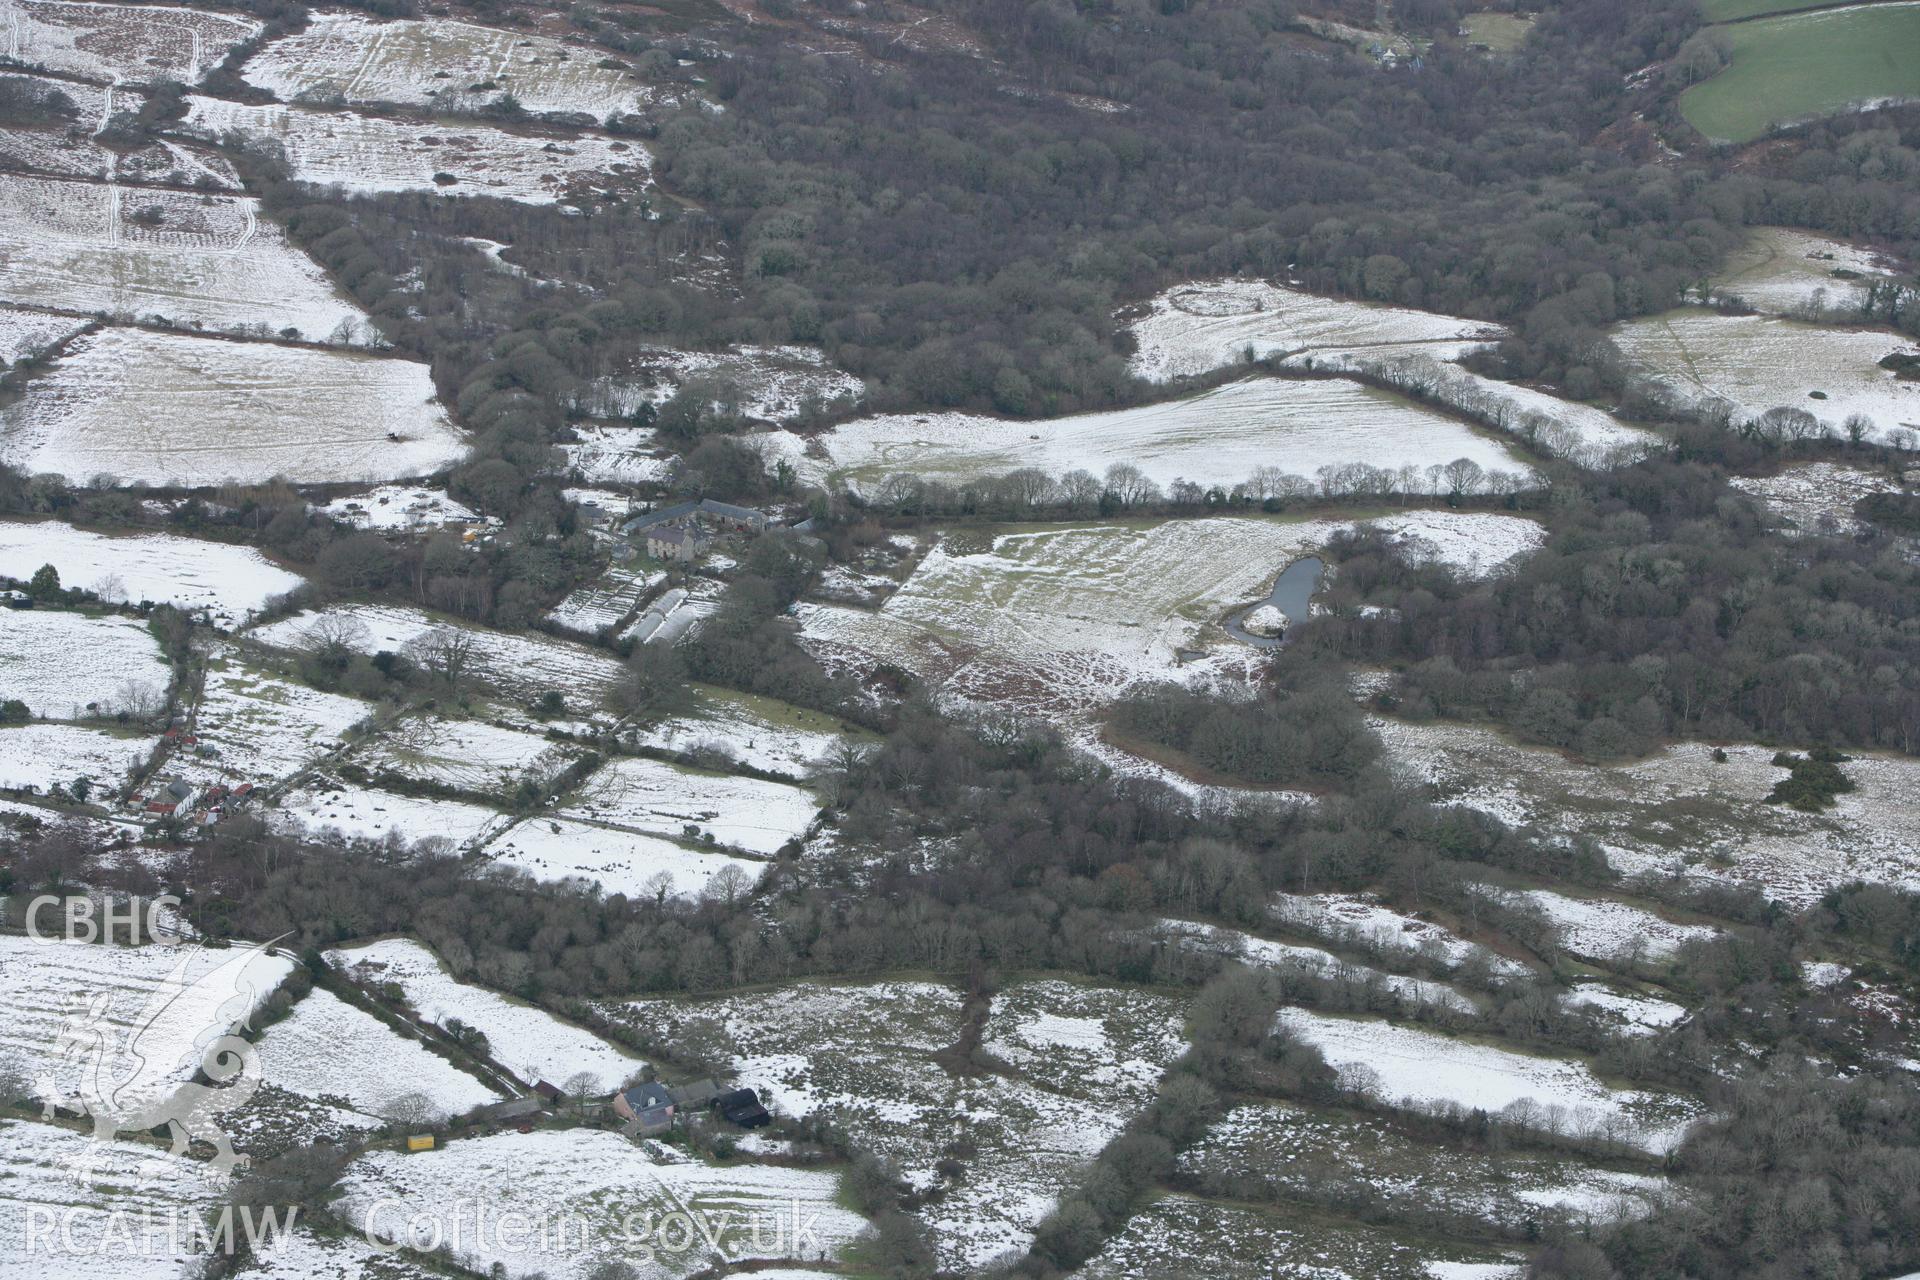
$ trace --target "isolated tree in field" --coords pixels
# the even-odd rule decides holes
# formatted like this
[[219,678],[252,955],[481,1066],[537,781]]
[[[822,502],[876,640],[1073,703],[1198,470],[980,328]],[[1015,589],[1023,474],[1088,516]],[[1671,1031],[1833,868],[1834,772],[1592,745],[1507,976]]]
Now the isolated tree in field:
[[391,1099],[381,1111],[382,1118],[402,1126],[417,1126],[428,1122],[433,1117],[433,1109],[430,1100],[421,1092],[408,1092]]
[[62,589],[59,573],[50,562],[36,570],[29,581],[28,590],[30,595],[39,600],[51,599],[59,595]]
[[305,637],[314,656],[322,665],[335,670],[344,669],[355,654],[362,651],[370,641],[370,631],[361,619],[351,614],[326,614],[306,629]]
[[730,907],[743,898],[752,887],[751,877],[738,865],[730,862],[710,879],[703,894],[708,899],[722,902]]
[[476,639],[473,633],[454,627],[437,627],[410,641],[406,647],[409,656],[424,669],[441,680],[451,689],[457,689],[468,671],[476,651]]
[[92,588],[93,593],[103,602],[116,604],[125,601],[127,593],[124,581],[118,575],[109,573],[97,581]]
[[599,1093],[599,1079],[593,1072],[584,1070],[572,1073],[563,1084],[564,1092],[578,1104],[583,1104],[593,1099]]

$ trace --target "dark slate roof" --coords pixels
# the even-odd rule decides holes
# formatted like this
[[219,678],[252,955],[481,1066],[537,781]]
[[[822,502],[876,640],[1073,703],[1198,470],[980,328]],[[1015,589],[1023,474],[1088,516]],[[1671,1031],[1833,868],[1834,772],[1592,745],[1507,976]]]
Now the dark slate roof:
[[628,534],[661,523],[674,520],[694,513],[700,509],[700,503],[693,501],[685,501],[637,516],[622,525],[622,532]]
[[732,519],[754,522],[766,522],[767,516],[759,510],[725,503],[710,499],[702,499],[698,505],[701,510]]
[[665,528],[649,529],[646,536],[651,541],[658,541],[673,546],[678,546],[690,541],[690,534],[676,527],[669,526]]
[[665,1085],[657,1082],[648,1082],[633,1086],[624,1095],[629,1106],[637,1113],[673,1105],[674,1100],[671,1093]]

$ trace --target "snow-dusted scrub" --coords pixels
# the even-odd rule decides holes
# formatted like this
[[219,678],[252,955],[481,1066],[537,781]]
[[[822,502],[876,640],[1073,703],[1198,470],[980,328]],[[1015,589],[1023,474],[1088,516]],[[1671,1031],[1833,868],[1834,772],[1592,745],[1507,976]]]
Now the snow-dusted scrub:
[[609,568],[597,579],[575,589],[548,613],[546,621],[555,628],[589,638],[622,625],[639,609],[642,603],[666,578],[666,571],[625,569],[615,566]]
[[427,366],[398,359],[108,327],[73,341],[59,359],[0,420],[0,458],[31,473],[57,472],[80,484],[105,475],[123,482],[189,487],[262,482],[277,476],[298,483],[381,480],[431,473],[455,463],[467,452],[463,439],[437,402]]
[[1815,462],[1786,468],[1772,477],[1730,477],[1730,486],[1759,500],[1775,518],[1790,526],[1790,533],[1803,534],[1829,532],[1844,535],[1859,531],[1861,523],[1853,514],[1854,505],[1863,498],[1880,493],[1900,492],[1903,487],[1889,476],[1829,462]]
[[[334,1099],[367,1116],[419,1120],[455,1116],[499,1099],[494,1091],[420,1043],[399,1034],[377,1018],[318,987],[298,1002],[288,1016],[269,1027],[257,1044],[265,1081],[297,1094],[317,1099]],[[422,1105],[417,1114],[408,1106],[415,1097]]]
[[478,793],[506,795],[524,778],[546,781],[560,773],[579,753],[574,749],[530,733],[476,721],[453,720],[422,714],[392,725],[354,756],[356,762],[378,774],[390,771],[411,779]]
[[481,854],[501,866],[514,868],[542,881],[577,881],[597,885],[603,893],[650,899],[660,892],[690,898],[727,888],[729,881],[715,882],[715,877],[733,867],[739,873],[730,880],[735,895],[748,891],[767,872],[767,862],[679,843],[665,838],[581,821],[538,816],[521,820],[488,840]]
[[1516,826],[1531,824],[1553,834],[1592,836],[1621,872],[1673,874],[1749,883],[1772,898],[1797,906],[1808,905],[1832,888],[1853,879],[1920,888],[1920,763],[1895,755],[1862,754],[1840,767],[1857,785],[1830,810],[1814,815],[1763,801],[1786,771],[1770,763],[1776,748],[1747,744],[1726,745],[1727,762],[1715,763],[1709,744],[1689,743],[1666,747],[1639,764],[1597,765],[1573,762],[1551,749],[1515,745],[1488,729],[1449,723],[1417,724],[1384,718],[1374,722],[1391,764],[1409,778],[1434,786],[1441,800],[1482,810]]
[[768,856],[807,830],[819,806],[809,792],[787,784],[697,770],[647,758],[623,758],[610,761],[585,782],[562,809],[567,816],[589,820],[605,826],[647,834],[712,840],[720,846]]
[[1600,1169],[1572,1160],[1505,1152],[1496,1156],[1443,1142],[1427,1143],[1404,1137],[1367,1115],[1264,1099],[1233,1106],[1179,1157],[1179,1169],[1203,1189],[1255,1180],[1275,1193],[1321,1202],[1366,1193],[1420,1204],[1423,1210],[1482,1220],[1511,1230],[1541,1218],[1541,1209],[1558,1209],[1572,1217],[1608,1220],[1620,1213],[1640,1213],[1666,1188],[1663,1179]]
[[1676,1147],[1700,1112],[1698,1104],[1677,1095],[1609,1088],[1584,1063],[1525,1054],[1375,1019],[1325,1015],[1288,1007],[1277,1015],[1278,1026],[1317,1048],[1340,1075],[1343,1084],[1392,1105],[1421,1110],[1457,1108],[1484,1111],[1527,1126],[1569,1135],[1624,1142],[1663,1155]]
[[1446,983],[1392,974],[1342,958],[1320,948],[1270,940],[1221,926],[1187,920],[1165,919],[1157,922],[1154,931],[1156,938],[1193,951],[1218,955],[1254,967],[1285,969],[1348,982],[1376,984],[1409,1004],[1439,1006],[1470,1013],[1479,1007],[1467,996]]
[[114,117],[131,117],[143,107],[146,95],[117,86],[103,87],[37,76],[0,75],[0,81],[64,95],[75,105],[70,123],[39,126],[20,124],[0,125],[0,165],[60,177],[101,181],[118,180],[137,183],[237,192],[241,184],[229,161],[212,149],[166,140],[151,140],[129,150],[106,146],[98,137]]
[[847,736],[844,727],[831,717],[765,698],[713,686],[694,685],[690,705],[683,713],[638,730],[640,743],[659,749],[724,758],[755,769],[804,778],[828,760]]
[[1873,424],[1865,438],[1885,443],[1899,430],[1911,437],[1920,426],[1920,382],[1901,380],[1877,363],[1888,354],[1915,350],[1912,340],[1885,330],[1834,328],[1765,316],[1722,315],[1709,311],[1685,308],[1618,326],[1611,336],[1629,362],[1684,405],[1704,412],[1724,414],[1736,423],[1747,423],[1778,407],[1805,410],[1830,434],[1839,434],[1850,416],[1862,415]]
[[172,675],[157,642],[141,620],[120,616],[88,617],[82,614],[38,610],[10,615],[0,630],[0,697],[24,700],[35,715],[47,719],[80,719],[89,715],[89,705],[104,711],[152,712],[161,706]]
[[[4,975],[6,998],[0,1017],[0,1068],[16,1072],[43,1101],[50,1090],[69,1100],[95,1070],[87,1060],[62,1058],[56,1042],[72,1020],[89,1021],[92,1000],[104,1001],[96,1027],[104,1038],[103,1076],[126,1084],[117,1101],[130,1108],[158,1101],[195,1074],[208,1041],[247,1019],[293,969],[293,961],[239,944],[222,950],[167,943],[132,946],[39,941],[29,937],[0,934],[0,975]],[[57,930],[50,909],[42,927]]]
[[[1159,1074],[1185,1049],[1183,1000],[1151,991],[1043,979],[1012,984],[996,997],[986,1033],[990,1050],[1014,1062],[1017,1075],[953,1076],[933,1059],[960,1037],[959,993],[936,984],[891,982],[867,985],[808,983],[710,1000],[654,999],[602,1005],[600,1010],[674,1044],[687,1044],[729,1056],[740,1082],[756,1088],[781,1113],[829,1120],[857,1146],[894,1162],[914,1188],[945,1188],[913,1211],[929,1228],[940,1270],[971,1275],[1008,1251],[1023,1251],[1058,1196],[1152,1096]],[[957,1181],[944,1179],[935,1166],[958,1150],[966,1171]]]
[[449,110],[477,110],[510,94],[524,110],[536,113],[583,113],[601,119],[638,110],[657,97],[633,72],[608,64],[607,51],[514,31],[440,19],[379,22],[351,12],[314,13],[306,29],[272,42],[247,61],[242,73],[246,81],[291,102],[393,103]]
[[171,6],[84,3],[73,0],[5,0],[0,5],[0,24],[5,24],[5,55],[16,62],[100,81],[137,83],[167,81],[193,84],[222,62],[230,48],[256,36],[262,24],[244,17]]
[[560,446],[567,460],[567,468],[591,484],[636,485],[665,482],[673,473],[674,457],[655,457],[656,437],[652,430],[643,428],[597,427],[581,425],[573,428],[577,439]]
[[523,706],[547,690],[563,691],[570,709],[578,716],[593,712],[626,672],[620,661],[604,651],[542,634],[501,632],[441,618],[416,608],[378,605],[333,605],[321,610],[302,612],[248,633],[252,639],[274,647],[298,650],[312,649],[328,635],[367,655],[385,651],[417,653],[432,649],[445,631],[472,641],[466,675]]
[[280,804],[269,812],[275,827],[297,833],[411,846],[422,841],[448,842],[454,849],[464,849],[505,826],[509,819],[489,808],[460,801],[420,796],[411,796],[334,782],[321,777],[280,797]]
[[303,1219],[290,1231],[282,1232],[272,1248],[256,1251],[239,1264],[233,1275],[242,1280],[444,1280],[444,1271],[406,1260],[390,1251],[375,1247],[359,1234],[321,1235],[309,1229]]
[[1317,367],[1357,371],[1414,395],[1441,403],[1552,455],[1585,466],[1615,465],[1639,459],[1660,443],[1656,433],[1627,425],[1604,410],[1526,387],[1491,379],[1420,353],[1392,355],[1365,350],[1319,353],[1304,358]]
[[[334,1213],[364,1231],[405,1238],[409,1218],[439,1225],[455,1260],[475,1273],[581,1280],[604,1261],[625,1261],[642,1280],[715,1273],[751,1259],[826,1261],[868,1230],[864,1219],[838,1204],[838,1173],[748,1164],[709,1166],[661,1143],[634,1144],[613,1131],[580,1129],[497,1134],[448,1142],[434,1151],[410,1155],[380,1148],[364,1153],[345,1171]],[[546,1229],[521,1232],[498,1230],[503,1214],[542,1224]]]
[[261,336],[291,330],[307,341],[376,341],[365,313],[338,294],[317,263],[292,245],[252,198],[185,193],[0,174],[0,301]]
[[1301,895],[1274,893],[1269,905],[1270,916],[1280,925],[1326,939],[1333,944],[1404,962],[1415,957],[1447,970],[1472,964],[1504,977],[1524,977],[1528,967],[1459,937],[1446,927],[1392,910],[1370,895],[1325,894]]
[[107,790],[117,789],[146,758],[156,740],[150,735],[125,736],[104,730],[71,725],[38,723],[0,728],[0,789],[31,789],[43,793],[55,785],[65,787],[83,776]]
[[1077,468],[1101,475],[1114,464],[1132,464],[1162,487],[1177,479],[1226,488],[1248,480],[1259,467],[1272,467],[1311,479],[1322,469],[1357,463],[1390,470],[1434,467],[1465,457],[1483,469],[1530,475],[1528,465],[1502,444],[1441,413],[1347,379],[1256,378],[1237,382],[1187,398],[1131,408],[1043,420],[1006,420],[962,413],[886,414],[842,423],[805,450],[796,436],[778,442],[802,476],[819,484],[838,478],[871,495],[887,476],[898,473],[955,483],[1032,467],[1057,478]]
[[81,530],[57,520],[31,521],[0,520],[0,575],[26,580],[45,563],[54,565],[64,586],[84,588],[129,602],[151,601],[204,612],[221,625],[230,626],[271,599],[302,585],[303,579],[268,562],[259,552],[249,548],[166,534],[108,536]]
[[637,142],[594,136],[556,138],[512,133],[476,123],[451,126],[424,125],[342,112],[324,112],[282,105],[254,106],[194,96],[184,126],[217,141],[232,134],[280,148],[295,180],[360,193],[428,191],[449,195],[487,195],[533,204],[554,204],[576,185],[601,186],[617,178],[625,184],[646,178],[652,158]]
[[[178,1280],[194,1260],[192,1228],[202,1212],[217,1207],[224,1190],[201,1162],[169,1155],[163,1147],[129,1142],[93,1143],[88,1131],[12,1119],[0,1119],[0,1239],[6,1242],[0,1258],[0,1278],[20,1280]],[[159,1228],[153,1241],[142,1240],[137,1224],[151,1219]],[[172,1221],[179,1224],[178,1240],[169,1240],[166,1228]],[[76,1172],[82,1162],[88,1162],[84,1176]]]
[[478,1029],[488,1038],[490,1056],[529,1083],[542,1079],[561,1085],[581,1071],[596,1077],[596,1089],[610,1092],[622,1085],[644,1065],[633,1054],[543,1010],[485,988],[457,981],[430,949],[415,941],[401,937],[329,951],[328,961],[365,985],[398,984],[410,1005],[426,1020],[445,1027],[452,1018]]
[[1684,1020],[1690,1012],[1682,1005],[1638,992],[1623,991],[1598,982],[1579,984],[1561,999],[1563,1006],[1580,1012],[1611,1026],[1621,1034],[1639,1036],[1659,1034]]
[[[1197,669],[1181,652],[1214,650],[1223,664],[1251,663],[1259,651],[1232,641],[1218,623],[1231,612],[1263,597],[1286,565],[1318,547],[1346,522],[1224,517],[1135,525],[1060,526],[994,536],[990,550],[976,551],[947,542],[929,552],[904,584],[876,612],[807,604],[799,607],[803,642],[840,670],[858,670],[860,658],[897,664],[936,685],[949,698],[986,705],[1069,714],[1094,710],[1139,680],[1190,677]],[[1392,534],[1413,540],[1417,551],[1470,573],[1487,573],[1539,544],[1544,531],[1530,520],[1494,514],[1418,511],[1372,522]]]
[[1202,373],[1243,361],[1249,352],[1257,359],[1318,349],[1426,343],[1437,358],[1452,358],[1472,346],[1500,337],[1499,327],[1428,312],[1323,297],[1259,280],[1228,279],[1179,285],[1151,299],[1148,313],[1127,325],[1138,345],[1130,367],[1135,375],[1155,382]]
[[660,404],[687,383],[697,383],[715,392],[716,399],[746,418],[780,424],[800,416],[803,410],[856,401],[866,393],[861,379],[831,364],[818,348],[800,345],[746,346],[709,352],[646,347],[622,361],[618,371],[593,379],[575,406],[582,412],[599,417],[628,418],[647,404]]
[[1714,297],[1738,301],[1756,310],[1778,315],[1814,314],[1860,308],[1866,299],[1871,278],[1895,279],[1894,263],[1882,254],[1844,242],[1787,228],[1756,227],[1746,244],[1728,258],[1720,273],[1708,284]]
[[67,339],[84,327],[85,322],[76,318],[12,307],[0,307],[0,362],[10,365],[24,358],[40,355]]
[[476,512],[451,498],[444,489],[404,485],[381,485],[360,493],[345,495],[314,508],[329,518],[362,529],[415,531],[481,520]]
[[1470,1268],[1502,1257],[1486,1247],[1438,1244],[1416,1238],[1402,1238],[1389,1228],[1315,1218],[1303,1219],[1296,1213],[1169,1192],[1134,1212],[1123,1229],[1074,1275],[1081,1280],[1145,1280],[1167,1276],[1265,1276],[1325,1280],[1433,1280],[1437,1276],[1473,1276],[1478,1280],[1519,1280],[1525,1268],[1444,1272],[1432,1268],[1457,1263]]

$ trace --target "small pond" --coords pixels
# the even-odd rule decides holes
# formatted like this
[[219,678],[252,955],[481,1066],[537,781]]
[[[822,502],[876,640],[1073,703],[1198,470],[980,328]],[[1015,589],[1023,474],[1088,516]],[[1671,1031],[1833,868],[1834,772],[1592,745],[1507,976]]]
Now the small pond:
[[1309,601],[1321,584],[1325,567],[1322,561],[1315,557],[1307,557],[1289,564],[1279,575],[1268,597],[1235,613],[1224,625],[1229,634],[1238,640],[1258,648],[1276,648],[1285,642],[1285,637],[1262,637],[1246,632],[1241,624],[1248,614],[1264,605],[1274,605],[1295,625],[1309,617]]

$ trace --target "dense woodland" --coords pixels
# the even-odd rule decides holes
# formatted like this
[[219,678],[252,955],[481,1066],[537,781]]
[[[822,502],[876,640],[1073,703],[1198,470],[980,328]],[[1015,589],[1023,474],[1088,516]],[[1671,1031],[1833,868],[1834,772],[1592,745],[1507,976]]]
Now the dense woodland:
[[[1429,484],[1396,500],[1524,508],[1549,531],[1541,551],[1492,582],[1465,582],[1362,529],[1329,545],[1331,613],[1302,624],[1253,698],[1229,703],[1175,687],[1141,690],[1114,710],[1111,731],[1227,779],[1314,791],[1315,805],[1217,805],[1099,770],[1043,725],[937,715],[904,672],[881,707],[802,651],[782,615],[822,566],[819,546],[768,536],[743,557],[720,612],[686,646],[631,654],[622,710],[661,715],[696,678],[831,711],[884,735],[819,780],[843,862],[785,859],[758,893],[611,898],[470,867],[442,849],[309,844],[236,820],[191,843],[162,872],[111,863],[58,833],[0,832],[0,890],[82,883],[187,891],[199,926],[238,937],[293,933],[310,958],[344,940],[410,929],[464,977],[577,1014],[585,996],[714,990],[799,976],[935,971],[982,993],[1008,973],[1049,968],[1198,990],[1194,1044],[1161,1099],[1065,1199],[1022,1269],[1043,1276],[1072,1269],[1119,1227],[1226,1096],[1272,1096],[1359,1107],[1311,1047],[1268,1032],[1278,1004],[1367,1011],[1588,1055],[1619,1079],[1704,1092],[1719,1118],[1678,1151],[1668,1170],[1693,1196],[1642,1221],[1548,1240],[1533,1269],[1544,1280],[1829,1276],[1872,1280],[1920,1266],[1920,1105],[1908,1081],[1809,1070],[1807,1060],[1863,1068],[1887,1044],[1799,981],[1800,958],[1844,950],[1911,992],[1920,981],[1920,897],[1856,885],[1796,914],[1747,892],[1622,881],[1596,846],[1508,827],[1390,776],[1345,677],[1359,663],[1396,671],[1377,706],[1402,717],[1482,720],[1594,761],[1636,757],[1671,739],[1760,740],[1791,749],[1920,751],[1920,577],[1894,500],[1864,535],[1784,538],[1726,478],[1819,456],[1899,469],[1890,450],[1657,419],[1670,446],[1633,465],[1602,471],[1542,457],[1537,489]],[[713,26],[699,11],[665,26],[576,5],[574,30],[666,78],[700,76],[726,111],[671,107],[618,123],[656,152],[660,189],[577,216],[485,199],[347,197],[294,185],[270,148],[239,157],[253,189],[404,353],[423,359],[476,448],[450,492],[508,521],[509,536],[476,553],[445,537],[401,543],[332,526],[285,485],[221,492],[166,517],[178,531],[258,545],[304,571],[314,586],[283,609],[329,597],[405,600],[499,627],[523,627],[600,561],[560,491],[557,456],[580,385],[647,343],[808,342],[868,381],[874,408],[959,407],[1030,416],[1142,401],[1115,310],[1198,273],[1290,274],[1311,289],[1499,321],[1512,328],[1488,370],[1603,398],[1630,394],[1603,326],[1674,305],[1756,224],[1801,225],[1920,251],[1920,108],[1815,124],[1748,155],[1664,157],[1634,113],[1673,126],[1671,92],[1628,76],[1677,53],[1700,23],[1687,0],[1566,0],[1545,10],[1523,53],[1496,62],[1443,43],[1417,68],[1293,50],[1282,0],[1087,4],[944,0],[932,7],[978,35],[995,62],[871,41],[865,58],[822,58],[781,26]],[[808,503],[834,556],[925,521],[1344,508],[1389,492],[1255,480],[1233,493],[1149,493],[1105,477],[1015,475],[961,489],[904,482],[869,501],[790,490],[709,411],[684,402],[657,424],[682,448],[681,493]],[[1168,913],[1249,924],[1273,890],[1371,890],[1542,962],[1533,986],[1385,954],[1370,959],[1487,993],[1486,1013],[1411,1006],[1377,983],[1245,971],[1153,936],[1151,921]],[[1702,1005],[1683,1032],[1644,1040],[1605,1036],[1554,1002],[1568,965],[1543,917],[1475,887],[1501,880],[1622,888],[1729,923],[1727,935],[1644,971]],[[308,655],[299,673],[315,686],[393,702],[459,695],[451,673],[333,647]],[[133,492],[86,492],[0,468],[0,509],[109,528],[153,521]],[[1447,1141],[1621,1154],[1604,1136],[1526,1130],[1482,1115],[1419,1117]],[[891,1275],[925,1274],[923,1242],[888,1218],[881,1261]],[[0,99],[3,119],[64,119],[72,104],[33,95]],[[1416,28],[1450,30],[1458,4],[1423,0],[1395,7]],[[1876,298],[1877,322],[1920,334],[1913,293]],[[504,272],[462,237],[507,241],[522,276]],[[305,22],[297,4],[251,5],[278,33]],[[178,105],[160,93],[130,129],[162,128]]]

